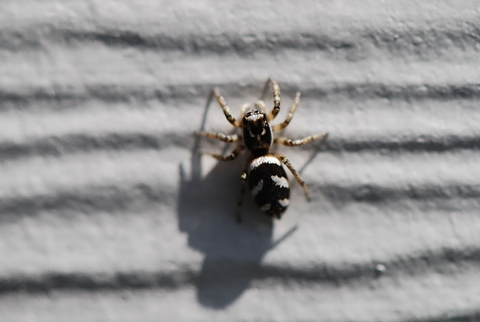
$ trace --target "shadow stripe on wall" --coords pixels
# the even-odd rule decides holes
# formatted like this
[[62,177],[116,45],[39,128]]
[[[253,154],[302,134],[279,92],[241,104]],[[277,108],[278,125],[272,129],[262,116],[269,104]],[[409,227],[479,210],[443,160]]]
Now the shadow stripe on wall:
[[186,148],[191,146],[193,138],[193,129],[192,134],[188,135],[175,133],[163,133],[158,135],[139,133],[112,133],[98,136],[94,136],[86,134],[71,134],[60,136],[52,136],[34,139],[22,143],[6,142],[0,142],[0,162],[9,160],[25,158],[36,156],[59,156],[81,152],[110,151],[127,151],[153,149],[158,150],[173,146]]
[[154,186],[143,183],[140,183],[127,186],[114,186],[110,185],[96,186],[89,186],[76,189],[65,190],[57,193],[37,195],[26,197],[12,197],[0,199],[0,220],[20,220],[22,216],[31,216],[37,214],[42,211],[71,211],[93,215],[99,211],[107,211],[111,212],[138,208],[143,209],[146,207],[150,208],[154,205],[163,204],[175,194],[168,187],[158,186]]
[[[81,133],[58,136],[51,136],[33,139],[20,143],[8,141],[0,141],[0,162],[38,156],[61,156],[76,153],[86,153],[98,151],[118,151],[161,150],[172,146],[186,148],[190,148],[193,143],[193,129],[192,134],[186,133],[180,134],[175,132],[154,134],[142,133],[110,133],[102,135],[90,135]],[[355,153],[378,151],[384,153],[411,152],[432,152],[439,153],[460,150],[480,150],[480,136],[463,136],[451,135],[440,137],[428,136],[410,137],[394,140],[381,140],[377,139],[365,140],[355,140],[335,139],[331,138],[325,143],[325,147],[321,148],[314,144],[298,147],[303,150],[312,151],[321,150],[320,153],[340,153],[344,152]],[[207,142],[204,144],[220,145],[213,142]]]
[[[117,211],[126,211],[138,209],[150,209],[174,198],[175,193],[166,187],[159,185],[151,185],[147,183],[139,183],[131,185],[113,186],[109,185],[101,186],[89,186],[47,194],[19,197],[6,197],[0,198],[0,221],[14,221],[19,220],[24,216],[33,216],[43,211],[68,211],[72,212],[94,214],[100,211],[112,212]],[[475,200],[480,198],[480,184],[474,185],[461,184],[455,185],[428,185],[400,187],[396,188],[372,185],[352,185],[348,186],[330,185],[321,185],[310,182],[309,187],[313,194],[319,192],[325,195],[327,200],[333,204],[340,206],[344,206],[352,202],[358,202],[374,204],[384,202],[395,202],[403,200],[415,200],[419,202],[426,203],[436,199],[445,201],[459,199],[466,199]],[[429,206],[443,208],[444,202]],[[212,199],[206,197],[207,201]],[[215,182],[210,183],[214,186]]]
[[[346,205],[347,202],[353,202],[376,203],[405,200],[415,200],[427,203],[432,200],[439,199],[445,200],[452,199],[475,199],[480,198],[480,184],[476,185],[461,184],[453,185],[420,185],[397,188],[372,185],[352,185],[348,186],[328,185],[319,186],[314,183],[309,185],[311,191],[318,191],[325,195],[326,199],[335,204],[340,205]],[[442,207],[439,204],[435,206]]]
[[287,49],[292,49],[302,51],[321,51],[332,57],[339,57],[351,60],[360,60],[372,54],[368,52],[380,50],[395,55],[412,55],[434,57],[443,55],[453,48],[458,47],[463,50],[470,48],[476,51],[476,47],[480,42],[480,28],[477,21],[457,21],[446,25],[444,21],[440,23],[430,23],[423,29],[407,27],[403,24],[396,28],[387,25],[383,28],[373,29],[338,29],[333,35],[306,30],[302,31],[289,31],[282,33],[264,31],[242,34],[228,33],[206,34],[166,34],[162,33],[148,34],[133,30],[109,29],[90,30],[53,28],[47,25],[39,25],[34,28],[28,27],[23,30],[3,30],[0,34],[0,48],[13,51],[43,48],[47,43],[52,42],[70,46],[74,43],[98,43],[111,47],[131,47],[158,52],[179,51],[185,54],[223,54],[252,55],[261,51],[276,52]]
[[454,310],[456,311],[445,313],[446,314],[441,314],[437,316],[433,316],[422,318],[404,320],[410,322],[469,322],[480,321],[480,310],[460,310],[462,311]]
[[[0,88],[0,110],[18,109],[18,107],[35,109],[37,104],[42,102],[49,103],[50,107],[42,106],[42,111],[49,108],[54,110],[72,108],[77,108],[82,103],[95,100],[111,103],[118,102],[129,102],[133,100],[140,102],[155,100],[166,102],[173,100],[177,102],[195,99],[206,99],[214,87],[218,87],[223,94],[231,98],[243,98],[247,101],[254,102],[262,87],[257,83],[241,83],[199,84],[171,85],[156,88],[146,87],[140,87],[135,84],[126,86],[112,85],[88,85],[77,88],[72,87],[32,88],[20,88],[16,90]],[[287,82],[281,82],[282,93],[293,98],[295,91],[300,90],[304,97],[321,99],[325,97],[337,95],[355,100],[361,100],[377,98],[408,101],[415,100],[475,100],[480,98],[480,84],[447,84],[443,85],[427,84],[394,84],[372,83],[342,83],[312,87],[307,84],[291,84]],[[137,108],[145,108],[140,103]]]
[[338,139],[330,139],[326,141],[326,151],[337,152],[361,152],[372,151],[395,152],[445,152],[459,150],[478,150],[480,147],[480,136],[462,136],[451,135],[447,136],[431,136],[407,137],[396,140],[374,140],[350,141]]
[[[174,289],[197,283],[200,277],[203,285],[207,283],[217,284],[219,279],[232,281],[248,278],[249,280],[266,281],[274,280],[281,284],[298,283],[308,282],[309,286],[313,284],[331,284],[337,285],[353,284],[368,285],[374,281],[383,277],[410,276],[423,276],[431,272],[453,275],[461,273],[459,267],[468,264],[477,265],[480,260],[480,248],[460,249],[446,248],[435,251],[431,250],[386,261],[377,261],[359,264],[353,263],[348,263],[341,265],[332,265],[326,264],[297,268],[289,266],[265,265],[260,266],[256,263],[250,263],[246,261],[224,260],[219,259],[215,265],[216,269],[209,271],[209,275],[200,274],[195,270],[188,268],[179,269],[169,272],[147,272],[135,271],[110,274],[64,273],[50,273],[38,275],[16,275],[0,277],[0,295],[7,295],[13,293],[44,293],[57,290],[72,290],[94,292],[106,290],[143,289]],[[386,267],[386,271],[379,271],[376,267],[380,263]]]

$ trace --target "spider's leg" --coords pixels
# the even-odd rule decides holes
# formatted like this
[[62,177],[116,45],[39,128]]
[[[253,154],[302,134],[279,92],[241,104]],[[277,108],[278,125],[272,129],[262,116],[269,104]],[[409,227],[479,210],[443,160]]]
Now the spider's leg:
[[293,146],[300,146],[311,142],[320,138],[322,143],[327,139],[328,135],[328,133],[321,133],[323,134],[318,134],[309,136],[301,139],[293,140],[283,137],[278,137],[274,139],[275,143],[283,145],[292,147]]
[[303,190],[307,200],[310,201],[310,198],[308,190],[305,183],[299,174],[294,168],[288,159],[284,156],[280,154],[277,153],[273,155],[280,160],[290,171],[292,173],[296,180],[301,186]]
[[237,142],[242,139],[242,136],[240,135],[235,134],[231,135],[227,135],[219,132],[212,132],[196,131],[195,133],[196,135],[205,137],[213,139],[217,139],[224,142],[231,143]]
[[298,106],[300,98],[300,92],[297,92],[296,95],[295,100],[290,109],[286,119],[283,122],[272,127],[272,130],[275,132],[280,131],[286,127],[290,122]]
[[219,89],[214,89],[214,95],[218,103],[221,107],[227,120],[234,126],[237,127],[241,127],[241,121],[235,119],[230,113],[230,108],[226,103],[224,99],[220,94],[218,90]]
[[203,153],[211,156],[221,161],[230,161],[236,159],[241,152],[245,149],[245,146],[241,145],[238,145],[230,154],[223,156],[224,155],[215,154],[208,152],[203,152]]
[[274,106],[270,113],[267,116],[267,120],[270,121],[274,119],[276,117],[280,110],[280,90],[278,84],[273,79],[269,79],[272,87],[273,95],[273,100]]
[[247,178],[247,171],[250,164],[250,158],[246,160],[241,176],[241,183],[240,190],[237,203],[236,214],[236,219],[238,223],[242,222],[241,210],[246,186]]

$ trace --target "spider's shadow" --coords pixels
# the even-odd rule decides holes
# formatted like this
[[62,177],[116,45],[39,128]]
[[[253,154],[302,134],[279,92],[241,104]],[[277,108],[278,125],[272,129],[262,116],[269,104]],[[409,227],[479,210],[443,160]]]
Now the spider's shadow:
[[[234,302],[248,287],[252,279],[263,277],[261,262],[265,254],[272,249],[297,229],[296,225],[287,231],[278,241],[272,242],[273,230],[273,224],[272,219],[260,212],[249,196],[245,196],[242,214],[243,224],[238,224],[235,219],[235,208],[240,186],[240,176],[246,156],[245,152],[236,160],[228,162],[217,162],[213,169],[206,176],[202,178],[202,158],[199,152],[201,137],[195,137],[191,157],[190,172],[188,176],[184,166],[180,165],[180,183],[178,216],[180,231],[188,233],[188,242],[189,246],[205,254],[200,274],[195,278],[195,285],[197,289],[197,298],[200,304],[217,309],[221,309]],[[200,130],[204,130],[209,107],[213,96],[213,90],[207,101]],[[314,159],[317,153],[315,153],[302,168],[300,172]],[[264,98],[268,80],[260,97]],[[223,154],[227,153],[225,148]]]
[[[248,287],[253,277],[259,275],[262,257],[272,248],[273,221],[256,208],[246,194],[242,213],[244,222],[240,224],[235,221],[235,207],[240,185],[240,175],[244,160],[242,157],[230,162],[218,162],[214,167],[204,178],[201,174],[202,158],[199,152],[200,138],[196,136],[192,150],[190,170],[188,175],[184,166],[180,165],[181,188],[180,186],[178,215],[180,231],[188,234],[188,245],[201,252],[205,255],[200,274],[195,279],[195,285],[197,289],[197,298],[200,304],[217,309],[221,309],[234,302]],[[203,129],[209,106],[210,98],[206,105],[201,129]]]

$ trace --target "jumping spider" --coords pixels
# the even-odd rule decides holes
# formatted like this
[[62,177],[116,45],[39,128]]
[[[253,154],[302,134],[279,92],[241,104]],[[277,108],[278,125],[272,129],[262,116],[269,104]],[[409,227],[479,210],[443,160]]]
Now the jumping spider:
[[273,93],[273,109],[267,114],[264,102],[260,100],[255,103],[255,110],[246,112],[247,106],[242,107],[240,120],[235,119],[230,113],[230,109],[216,88],[213,93],[226,118],[234,127],[242,129],[242,134],[227,135],[219,132],[209,132],[197,131],[196,135],[219,140],[229,143],[240,142],[236,148],[229,154],[224,156],[210,153],[206,153],[221,161],[232,161],[246,148],[250,153],[244,166],[241,176],[241,183],[237,206],[236,217],[237,221],[241,223],[241,208],[247,180],[253,197],[261,211],[274,218],[280,219],[289,204],[290,189],[286,173],[282,166],[282,162],[289,169],[302,188],[308,201],[311,201],[305,183],[286,157],[277,153],[269,153],[270,147],[275,143],[287,146],[300,146],[318,139],[326,140],[328,133],[318,134],[295,140],[282,137],[274,137],[273,133],[283,130],[290,122],[297,108],[300,98],[300,92],[296,93],[295,100],[285,120],[281,123],[272,126],[268,124],[278,115],[280,108],[280,88],[273,79],[268,79],[265,88],[270,82]]

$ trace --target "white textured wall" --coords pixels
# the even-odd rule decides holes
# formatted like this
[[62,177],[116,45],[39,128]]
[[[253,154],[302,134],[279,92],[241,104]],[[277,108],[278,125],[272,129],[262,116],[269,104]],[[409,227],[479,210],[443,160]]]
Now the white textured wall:
[[[112,1],[3,1],[0,6],[0,321],[465,321],[480,319],[480,150],[480,4],[476,1],[226,1]],[[285,135],[295,138],[328,130],[330,139],[322,151],[314,144],[300,148],[280,148],[301,171],[314,199],[307,204],[298,185],[294,182],[292,204],[283,220],[272,223],[258,212],[250,198],[246,198],[243,224],[237,225],[234,216],[242,160],[219,164],[206,157],[200,159],[191,154],[198,148],[222,152],[223,145],[194,139],[191,134],[200,127],[210,89],[217,85],[237,115],[243,102],[254,103],[268,75],[276,78],[282,90],[282,119],[298,89],[302,92],[301,104]],[[212,103],[206,117],[206,128],[228,132],[231,128],[217,105]],[[385,265],[385,273],[375,272],[376,265]]]

